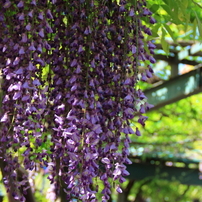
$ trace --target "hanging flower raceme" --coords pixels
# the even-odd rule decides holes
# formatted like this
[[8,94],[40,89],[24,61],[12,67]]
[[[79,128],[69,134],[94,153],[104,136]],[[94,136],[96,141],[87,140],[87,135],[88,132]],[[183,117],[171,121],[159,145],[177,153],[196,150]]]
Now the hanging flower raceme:
[[[100,192],[99,181],[103,182],[102,202],[109,201],[111,193],[112,183],[115,183],[117,192],[122,192],[119,183],[125,182],[125,176],[129,175],[126,169],[126,164],[133,163],[128,159],[129,152],[130,134],[140,135],[139,130],[133,131],[130,125],[130,120],[137,114],[144,113],[151,106],[143,102],[145,97],[142,91],[135,87],[139,79],[138,67],[144,60],[154,64],[155,60],[152,56],[155,47],[150,40],[147,48],[151,53],[146,52],[144,34],[151,35],[150,29],[141,22],[142,18],[151,23],[155,22],[146,6],[146,1],[142,0],[136,1],[134,5],[123,0],[115,1],[71,0],[56,0],[48,1],[38,0],[13,2],[8,0],[1,6],[0,18],[2,38],[0,44],[0,53],[3,78],[3,93],[2,110],[1,153],[7,164],[3,169],[13,172],[14,177],[4,176],[8,190],[12,181],[18,184],[15,174],[21,165],[28,170],[33,170],[37,163],[41,162],[47,166],[51,164],[49,179],[55,186],[56,193],[66,192],[68,201],[75,199],[83,201],[97,201],[97,193]],[[17,190],[12,190],[16,199],[23,201],[25,193]],[[150,65],[142,75],[142,80],[146,80],[153,72]],[[146,117],[140,115],[138,122],[144,125]],[[22,157],[17,157],[17,151],[24,149]]]

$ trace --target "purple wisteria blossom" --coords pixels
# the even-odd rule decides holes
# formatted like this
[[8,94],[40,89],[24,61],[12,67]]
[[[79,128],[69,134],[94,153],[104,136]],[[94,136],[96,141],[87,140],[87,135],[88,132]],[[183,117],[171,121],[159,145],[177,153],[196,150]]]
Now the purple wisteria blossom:
[[[4,181],[8,191],[12,192],[14,198],[18,201],[25,201],[26,191],[24,184],[27,178],[21,181],[17,180],[16,174],[21,165],[27,170],[33,170],[38,162],[51,167],[48,178],[55,188],[56,195],[62,192],[66,193],[67,202],[75,199],[79,201],[92,202],[98,201],[96,193],[102,193],[102,202],[108,201],[111,195],[112,181],[116,186],[116,192],[122,193],[120,185],[129,174],[126,165],[132,163],[129,158],[130,134],[141,135],[137,127],[133,129],[130,124],[130,120],[139,115],[138,122],[144,126],[147,117],[141,115],[153,106],[143,102],[146,98],[142,91],[136,85],[140,79],[145,81],[152,76],[153,71],[150,65],[140,76],[137,67],[143,62],[155,63],[153,56],[155,45],[149,40],[145,49],[145,35],[152,35],[151,30],[141,22],[141,18],[148,18],[148,22],[154,25],[155,21],[144,0],[139,0],[133,5],[124,0],[117,1],[71,0],[34,0],[30,1],[20,0],[15,1],[7,0],[1,2],[0,13],[0,65],[2,73],[3,84],[2,89],[3,95],[0,120],[2,127],[0,134],[0,158],[5,160],[4,172],[5,170]],[[102,182],[104,186],[103,190],[100,190],[98,181]],[[20,150],[22,156],[18,156]]]

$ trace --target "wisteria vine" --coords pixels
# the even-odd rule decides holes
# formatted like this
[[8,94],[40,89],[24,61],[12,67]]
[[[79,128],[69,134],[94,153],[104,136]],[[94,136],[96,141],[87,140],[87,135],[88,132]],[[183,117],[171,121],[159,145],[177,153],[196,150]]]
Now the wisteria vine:
[[[27,170],[33,170],[39,162],[50,167],[49,174],[49,179],[55,186],[56,194],[63,190],[66,194],[68,202],[74,199],[93,202],[97,201],[97,194],[100,190],[98,180],[102,181],[104,188],[102,192],[102,202],[109,201],[111,193],[112,180],[118,193],[122,192],[119,183],[125,182],[125,176],[129,175],[125,165],[132,163],[128,157],[129,153],[130,134],[141,135],[137,127],[135,131],[130,127],[130,121],[135,115],[139,116],[138,122],[144,125],[146,118],[142,114],[152,106],[141,100],[145,99],[143,92],[136,87],[139,80],[145,81],[152,76],[153,71],[149,63],[155,63],[153,56],[155,45],[150,41],[145,41],[145,35],[152,35],[151,31],[142,21],[154,24],[154,19],[146,4],[146,0],[136,0],[132,1],[120,0],[23,0],[0,0],[0,65],[3,83],[2,88],[3,96],[1,110],[0,155],[5,163],[4,170],[4,182],[8,190],[16,200],[25,201],[27,187],[24,186],[27,180],[25,176],[20,182],[17,178],[17,170],[21,165]],[[148,65],[145,71],[139,76],[138,68],[142,62]]]

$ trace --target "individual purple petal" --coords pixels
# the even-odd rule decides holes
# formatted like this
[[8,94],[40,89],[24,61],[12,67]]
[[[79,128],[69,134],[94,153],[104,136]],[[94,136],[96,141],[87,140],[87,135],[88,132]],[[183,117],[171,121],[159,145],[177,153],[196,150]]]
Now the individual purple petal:
[[138,93],[138,95],[141,100],[146,99],[147,99],[147,98],[141,90],[139,88]]
[[125,5],[121,5],[119,9],[120,12],[125,12],[126,10],[124,6]]
[[131,174],[126,170],[123,170],[122,173],[123,176],[127,176]]
[[49,24],[47,23],[46,22],[45,29],[47,33],[53,33],[53,31]]
[[31,44],[28,49],[31,51],[35,51],[36,49],[33,42],[31,42]]
[[30,87],[27,81],[25,81],[22,86],[22,87],[26,89],[30,89]]
[[29,17],[32,18],[33,18],[33,14],[34,10],[31,10],[28,14]]
[[84,32],[85,35],[89,35],[91,33],[91,29],[89,25],[88,28],[87,26]]
[[8,92],[13,92],[11,91],[16,90],[20,91],[21,89],[21,83],[19,82],[17,83],[11,84],[8,89]]
[[136,128],[136,134],[137,136],[141,136],[141,134],[138,128]]
[[146,116],[140,116],[138,120],[138,124],[139,123],[143,126],[145,126],[145,122],[147,118]]
[[130,94],[128,95],[124,98],[124,100],[129,101],[133,101],[134,100],[132,96]]
[[13,77],[14,77],[14,73],[9,73],[6,75],[6,79],[9,80]]
[[122,183],[126,181],[126,179],[122,177],[120,177],[119,182]]
[[128,127],[128,130],[129,134],[135,134],[135,133],[131,127]]
[[136,46],[132,45],[132,53],[135,54],[136,52]]
[[[129,158],[125,158],[124,161],[125,164],[132,164],[132,162]],[[136,132],[136,135],[139,136],[141,135],[137,135],[137,133]]]
[[3,7],[7,9],[8,8],[11,6],[11,2],[9,0],[7,1],[3,4]]
[[28,94],[26,96],[25,94],[22,98],[22,101],[28,101],[30,99],[30,95]]
[[148,45],[149,49],[155,49],[157,47],[150,41],[149,40]]
[[52,49],[51,48],[51,47],[46,40],[44,43],[45,48],[48,50]]
[[21,47],[19,51],[19,55],[21,55],[25,54],[24,47]]
[[114,176],[118,176],[121,175],[122,172],[120,168],[116,168],[113,173]]
[[40,29],[39,33],[38,33],[41,38],[44,38],[44,29],[42,29],[44,28]]
[[32,63],[30,60],[28,67],[26,68],[30,71],[34,71],[36,68]]
[[42,47],[40,43],[37,47],[37,51],[40,53],[42,53]]
[[150,37],[152,34],[152,33],[150,29],[148,28],[146,28],[145,31],[145,33],[149,35]]
[[16,92],[15,91],[13,98],[13,100],[16,100],[20,98],[22,94],[21,93],[20,91]]
[[150,22],[151,24],[155,24],[156,22],[156,20],[152,17],[150,17]]
[[32,5],[36,6],[36,0],[32,0],[31,2],[31,6]]
[[151,72],[150,72],[147,68],[146,73],[147,78],[152,78],[152,76],[153,76]]
[[80,53],[84,51],[83,47],[81,46],[83,45],[79,45],[78,53]]
[[102,158],[101,162],[105,164],[110,164],[110,160],[106,157],[104,158]]
[[130,11],[129,16],[133,17],[135,14],[134,12],[134,8],[131,8]]
[[9,57],[6,62],[6,66],[10,65],[11,63],[11,59]]
[[154,105],[147,103],[146,104],[146,109],[147,111],[154,107]]
[[38,79],[34,79],[33,84],[34,85],[38,86],[41,85],[40,81]]
[[135,118],[134,117],[134,110],[132,108],[128,108],[124,110],[124,112],[129,119]]
[[103,181],[106,181],[108,177],[106,173],[105,173],[99,178]]
[[146,8],[143,8],[143,14],[144,16],[151,15],[152,14],[150,10]]
[[0,120],[0,122],[7,122],[8,118],[8,113],[6,112]]
[[121,188],[119,187],[121,186],[117,186],[116,190],[118,193],[122,193],[123,192]]
[[2,103],[5,103],[10,100],[9,96],[7,95],[5,95],[3,100]]
[[51,9],[48,9],[46,14],[47,16],[47,18],[52,19],[53,19],[53,16],[50,10]]
[[147,76],[146,78],[145,74],[141,73],[141,80],[145,82],[147,81]]
[[38,19],[43,20],[44,18],[44,13],[42,12],[40,12],[38,16]]
[[21,21],[22,21],[26,18],[24,18],[24,13],[22,13],[20,14],[18,19]]
[[2,52],[5,52],[7,50],[7,46],[5,44],[3,48],[2,47]]
[[59,116],[55,115],[55,119],[56,123],[60,124],[61,126],[63,123],[63,118]]
[[24,2],[22,1],[20,1],[17,5],[18,8],[23,8],[24,6]]
[[38,57],[34,60],[42,66],[45,66],[45,62],[40,58]]
[[155,62],[156,64],[156,59],[155,61],[154,57],[150,56],[149,58],[150,62],[154,64]]
[[23,74],[23,68],[21,66],[19,69],[15,71],[15,74],[20,74],[18,75]]
[[71,62],[70,66],[73,67],[77,65],[77,60],[75,59]]
[[24,33],[22,34],[22,38],[21,42],[23,43],[27,43],[27,41],[28,39],[26,34]]
[[26,28],[27,31],[30,31],[31,29],[31,25],[32,24],[28,23],[25,28]]
[[102,129],[100,125],[101,124],[98,124],[94,125],[94,126],[92,130],[96,132],[95,133],[99,134],[102,133]]
[[144,113],[146,112],[145,109],[144,105],[142,104],[141,103],[139,112],[143,114]]

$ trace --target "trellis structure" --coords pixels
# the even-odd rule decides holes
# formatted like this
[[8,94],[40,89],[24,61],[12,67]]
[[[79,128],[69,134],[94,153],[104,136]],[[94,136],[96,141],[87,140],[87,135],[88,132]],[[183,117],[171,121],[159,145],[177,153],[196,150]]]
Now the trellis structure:
[[[163,55],[158,52],[162,52],[162,47],[160,44],[156,44],[157,48],[157,53],[155,56],[155,60],[161,60],[166,61],[171,68],[170,80],[164,82],[156,76],[150,79],[150,81],[154,87],[145,91],[145,94],[148,99],[149,103],[154,105],[154,108],[152,110],[156,109],[168,104],[175,102],[179,100],[201,92],[202,90],[202,65],[193,57],[202,57],[202,44],[191,41],[186,42],[182,41],[177,44],[167,41],[170,45],[170,51],[169,56]],[[187,73],[180,75],[179,70],[179,64],[191,65],[193,66],[193,70],[189,72],[190,69],[184,71],[187,71]],[[181,47],[181,50],[178,49]]]

